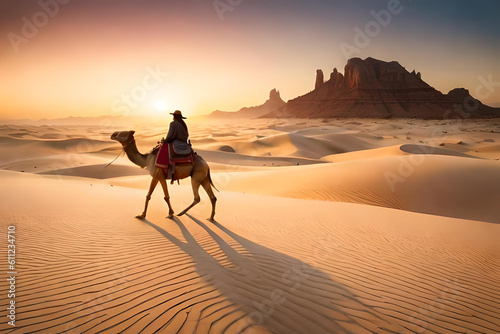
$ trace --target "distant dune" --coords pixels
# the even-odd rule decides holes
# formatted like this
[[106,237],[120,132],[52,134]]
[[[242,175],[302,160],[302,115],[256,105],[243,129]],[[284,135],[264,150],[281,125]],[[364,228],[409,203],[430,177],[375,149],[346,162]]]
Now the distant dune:
[[[296,168],[290,167],[262,172],[245,172],[231,175],[229,185],[223,189],[228,190],[287,197],[367,204],[430,214],[500,223],[500,208],[495,204],[499,197],[497,190],[500,186],[500,172],[498,161],[489,161],[445,155],[440,152],[419,157],[408,155],[399,155],[395,152],[392,156],[377,158],[371,157],[333,164],[305,166],[298,172]],[[262,188],[261,183],[267,186]]]

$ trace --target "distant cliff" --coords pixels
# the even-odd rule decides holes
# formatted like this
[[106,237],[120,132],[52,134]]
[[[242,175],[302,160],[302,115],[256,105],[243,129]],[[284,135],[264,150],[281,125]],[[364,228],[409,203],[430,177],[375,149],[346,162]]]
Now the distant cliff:
[[257,106],[251,107],[247,107],[243,108],[238,111],[234,112],[220,111],[217,110],[210,114],[210,117],[222,117],[226,118],[230,117],[253,118],[260,117],[273,111],[283,106],[287,103],[281,99],[279,91],[274,89],[270,91],[269,98],[264,104]]
[[370,58],[363,60],[359,58],[353,58],[347,61],[344,71],[344,75],[334,69],[328,81],[324,82],[323,72],[318,70],[316,76],[315,89],[309,93],[291,100],[284,105],[262,116],[267,117],[331,118],[335,117],[410,118],[440,118],[465,117],[500,116],[500,108],[488,107],[472,97],[466,89],[454,89],[445,95],[422,80],[421,74],[414,71],[410,73],[396,61],[386,62]]

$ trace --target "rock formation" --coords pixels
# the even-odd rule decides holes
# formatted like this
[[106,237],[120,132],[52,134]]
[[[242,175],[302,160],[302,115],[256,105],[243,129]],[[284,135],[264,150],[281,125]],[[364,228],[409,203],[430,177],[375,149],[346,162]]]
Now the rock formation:
[[340,89],[343,88],[344,84],[344,76],[340,73],[338,72],[336,68],[334,68],[334,69],[330,76],[330,86],[336,89]]
[[[317,70],[315,89],[309,93],[289,101],[282,107],[263,117],[293,117],[316,118],[345,117],[362,117],[385,118],[395,117],[408,118],[436,118],[477,117],[491,115],[500,115],[500,109],[488,107],[471,97],[467,90],[454,90],[446,95],[438,91],[422,80],[420,72],[414,70],[410,73],[396,61],[386,62],[370,58],[363,60],[359,58],[351,58],[346,64],[343,75],[334,69],[328,81],[323,82],[323,71]],[[478,102],[478,107],[467,114],[462,113],[457,109],[457,104],[471,103],[476,104],[474,100]]]
[[456,88],[447,93],[447,97],[451,99],[455,103],[454,110],[464,115],[464,117],[475,116],[479,116],[500,115],[499,110],[500,108],[495,108],[485,105],[480,101],[471,96],[468,89],[463,88]]
[[316,76],[315,89],[317,89],[321,87],[324,83],[324,75],[321,69],[318,69],[317,72]]
[[269,94],[269,98],[264,104],[257,106],[251,107],[247,107],[243,108],[238,111],[234,112],[218,111],[214,111],[209,117],[228,117],[253,118],[260,117],[284,106],[286,103],[281,99],[279,91],[275,89],[272,89]]

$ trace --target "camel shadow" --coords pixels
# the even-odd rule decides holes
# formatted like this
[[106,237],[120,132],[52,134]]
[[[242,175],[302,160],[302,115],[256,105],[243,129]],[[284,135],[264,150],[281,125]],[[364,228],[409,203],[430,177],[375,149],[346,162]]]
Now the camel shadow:
[[[243,237],[216,221],[204,222],[188,214],[185,223],[175,216],[171,219],[179,228],[185,241],[181,241],[170,232],[146,219],[142,221],[152,227],[191,258],[196,272],[204,282],[214,288],[247,315],[234,324],[230,331],[252,333],[254,328],[264,328],[271,332],[282,333],[348,333],[357,328],[361,330],[363,321],[376,320],[378,325],[386,323],[372,309],[361,302],[343,285],[333,280],[331,276],[302,261],[256,243]],[[203,243],[198,242],[190,230],[198,229],[197,237],[204,232]],[[356,317],[365,318],[360,322],[350,313],[353,308],[356,312]],[[217,249],[218,256],[211,255],[213,248]],[[207,240],[211,243],[208,247]]]

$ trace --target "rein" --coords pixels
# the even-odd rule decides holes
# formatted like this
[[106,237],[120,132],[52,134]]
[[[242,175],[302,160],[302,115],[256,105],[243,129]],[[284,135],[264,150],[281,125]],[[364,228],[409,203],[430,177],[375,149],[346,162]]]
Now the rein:
[[125,153],[125,148],[134,142],[135,142],[135,139],[133,140],[122,147],[122,149],[119,154],[118,154],[116,158],[114,158],[111,162],[107,164],[104,168],[107,168],[109,166],[118,159],[121,155]]

